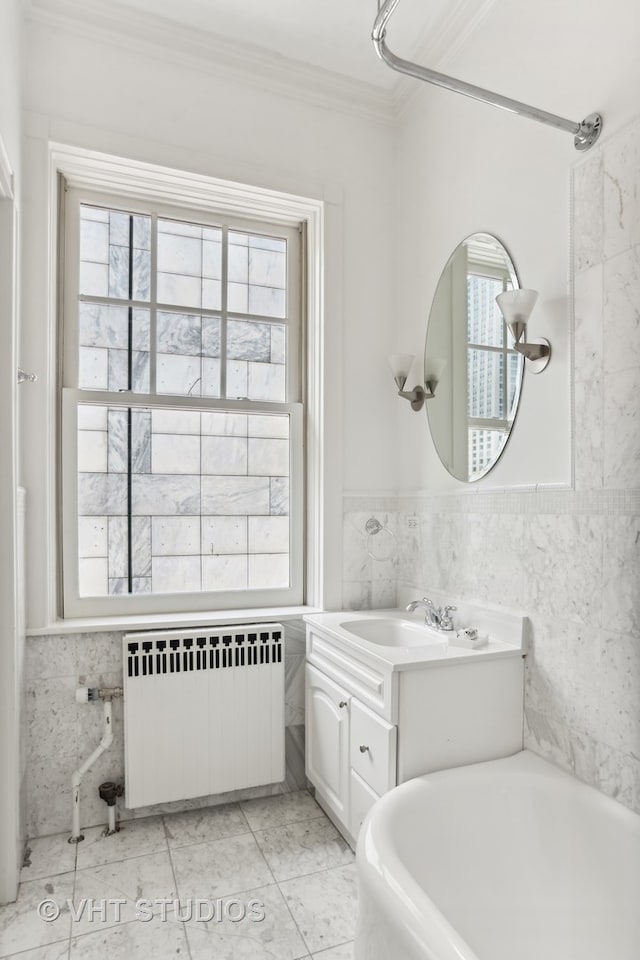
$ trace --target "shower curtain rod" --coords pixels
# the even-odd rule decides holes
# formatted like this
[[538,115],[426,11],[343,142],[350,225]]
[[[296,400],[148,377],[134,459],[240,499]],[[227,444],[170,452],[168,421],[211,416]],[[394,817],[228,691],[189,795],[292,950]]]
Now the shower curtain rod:
[[379,8],[373,27],[372,38],[378,56],[390,67],[399,72],[517,114],[546,124],[574,135],[574,144],[576,149],[582,151],[589,149],[599,137],[602,127],[602,117],[597,113],[590,114],[580,123],[572,121],[482,88],[431,70],[398,57],[390,51],[385,41],[387,23],[400,0],[385,0]]

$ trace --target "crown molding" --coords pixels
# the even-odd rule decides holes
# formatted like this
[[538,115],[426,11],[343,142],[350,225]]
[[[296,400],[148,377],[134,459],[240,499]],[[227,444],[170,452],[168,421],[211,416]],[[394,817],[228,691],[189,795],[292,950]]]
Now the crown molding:
[[315,105],[361,116],[388,124],[395,122],[394,96],[392,91],[328,70],[274,54],[256,45],[234,42],[158,17],[130,9],[109,0],[22,0],[25,19],[50,27],[62,29],[88,39],[106,41],[131,51],[154,56],[178,65],[200,70],[216,76],[228,77]]
[[[458,0],[449,6],[445,15],[425,28],[415,48],[412,58],[406,57],[431,69],[441,71],[454,60],[498,1],[491,0]],[[422,86],[422,82],[403,75],[393,88],[393,105],[395,116],[401,116],[408,108]],[[393,50],[398,56],[402,56],[401,52]]]
[[[331,71],[278,55],[256,45],[229,40],[159,17],[131,9],[111,0],[22,0],[25,18],[49,27],[62,29],[82,37],[110,42],[131,51],[162,58],[175,64],[221,77],[231,77],[252,86],[258,85],[275,93],[319,106],[361,116],[393,125],[408,108],[421,88],[421,82],[402,76],[390,90]],[[498,0],[456,0],[447,6],[447,12],[425,26],[411,56],[414,61],[441,70],[456,57]]]

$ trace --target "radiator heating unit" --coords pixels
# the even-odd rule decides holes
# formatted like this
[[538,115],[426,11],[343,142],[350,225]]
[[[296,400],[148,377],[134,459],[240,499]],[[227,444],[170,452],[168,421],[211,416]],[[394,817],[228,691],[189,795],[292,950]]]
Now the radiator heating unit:
[[282,781],[285,776],[284,741],[284,632],[281,625],[270,623],[179,631],[132,633],[123,637],[125,729],[125,795],[128,808],[209,795]]

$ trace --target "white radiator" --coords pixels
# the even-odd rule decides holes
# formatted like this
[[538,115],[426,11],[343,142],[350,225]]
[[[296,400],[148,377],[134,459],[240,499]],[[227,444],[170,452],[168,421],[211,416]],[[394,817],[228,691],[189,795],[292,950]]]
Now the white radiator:
[[284,739],[284,632],[281,625],[271,623],[125,635],[123,640],[125,709],[125,801],[128,808],[208,795],[281,781],[285,778]]

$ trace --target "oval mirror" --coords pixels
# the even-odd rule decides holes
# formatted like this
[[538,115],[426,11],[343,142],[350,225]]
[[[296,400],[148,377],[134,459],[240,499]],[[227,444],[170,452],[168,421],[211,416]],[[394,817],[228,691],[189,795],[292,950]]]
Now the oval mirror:
[[495,300],[496,296],[504,291],[520,288],[515,268],[508,252],[498,238],[477,232],[460,243],[449,259],[439,279],[429,317],[425,351],[425,383],[433,385],[436,395],[425,403],[431,435],[440,459],[450,474],[462,481],[472,482],[486,475],[502,454],[513,426],[520,396],[524,363],[524,358],[513,349],[514,343]]

